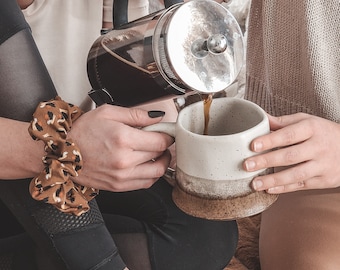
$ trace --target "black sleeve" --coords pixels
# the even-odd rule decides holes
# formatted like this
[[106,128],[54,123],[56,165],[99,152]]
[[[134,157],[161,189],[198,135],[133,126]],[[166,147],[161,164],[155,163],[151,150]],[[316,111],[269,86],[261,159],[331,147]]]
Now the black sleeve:
[[34,41],[29,27],[24,17],[22,12],[17,4],[16,0],[1,0],[0,3],[0,117],[4,117],[24,121],[30,121],[33,113],[39,102],[48,100],[56,96],[56,90]]
[[0,45],[5,41],[16,33],[26,28],[29,28],[28,24],[27,24],[21,11],[18,6],[17,2],[14,0],[1,0],[0,3]]

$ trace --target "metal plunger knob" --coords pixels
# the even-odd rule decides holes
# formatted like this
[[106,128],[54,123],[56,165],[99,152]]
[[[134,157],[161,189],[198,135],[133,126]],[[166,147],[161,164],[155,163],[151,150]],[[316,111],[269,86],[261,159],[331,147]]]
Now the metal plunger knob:
[[206,40],[202,39],[198,39],[194,41],[191,47],[192,54],[199,58],[202,58],[208,55],[209,52],[215,54],[219,54],[224,52],[227,48],[227,39],[224,35],[220,34],[215,34],[210,37]]
[[212,53],[216,54],[223,53],[227,48],[227,39],[224,35],[220,34],[216,34],[208,38],[207,43],[207,49]]

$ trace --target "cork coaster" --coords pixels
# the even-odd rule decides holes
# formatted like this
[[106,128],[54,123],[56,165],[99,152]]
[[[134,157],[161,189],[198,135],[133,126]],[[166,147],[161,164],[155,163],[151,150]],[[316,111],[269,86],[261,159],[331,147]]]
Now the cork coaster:
[[192,216],[212,220],[233,220],[251,216],[259,213],[265,210],[277,200],[278,195],[274,194],[269,194],[264,191],[258,192],[253,192],[241,197],[234,197],[226,199],[210,199],[196,196],[188,193],[183,190],[177,185],[175,185],[172,195],[175,204],[184,212]]

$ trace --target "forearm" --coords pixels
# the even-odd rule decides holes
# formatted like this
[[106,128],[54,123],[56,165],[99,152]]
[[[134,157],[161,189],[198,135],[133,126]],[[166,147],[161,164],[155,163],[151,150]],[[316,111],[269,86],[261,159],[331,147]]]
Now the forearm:
[[0,179],[13,179],[30,178],[35,176],[43,170],[42,158],[44,154],[44,144],[40,141],[34,141],[30,136],[28,132],[28,127],[29,123],[4,118],[0,118],[1,133],[0,134],[0,146],[1,150],[0,161]]

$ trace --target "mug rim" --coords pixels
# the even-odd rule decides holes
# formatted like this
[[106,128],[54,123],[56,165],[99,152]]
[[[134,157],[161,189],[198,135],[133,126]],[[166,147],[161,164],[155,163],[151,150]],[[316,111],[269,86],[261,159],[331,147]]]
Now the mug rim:
[[[247,133],[260,126],[265,124],[268,125],[268,130],[269,128],[269,122],[268,117],[264,109],[257,104],[251,101],[242,98],[232,97],[222,97],[220,98],[213,98],[212,102],[216,101],[221,103],[225,103],[224,102],[220,100],[224,100],[241,103],[245,104],[246,103],[250,105],[259,112],[259,113],[262,117],[261,121],[252,127],[242,131],[230,134],[214,135],[207,135],[196,133],[184,127],[184,126],[181,120],[184,117],[185,113],[195,107],[202,106],[203,102],[203,100],[198,101],[189,105],[188,106],[183,108],[179,113],[178,118],[176,121],[176,125],[187,132],[193,136],[198,137],[212,137],[210,138],[217,137],[215,138],[224,137],[228,137],[239,136],[247,132]],[[212,105],[210,106],[213,106],[213,102]]]

